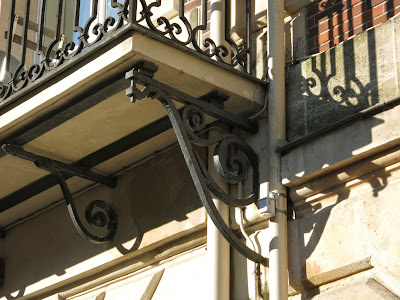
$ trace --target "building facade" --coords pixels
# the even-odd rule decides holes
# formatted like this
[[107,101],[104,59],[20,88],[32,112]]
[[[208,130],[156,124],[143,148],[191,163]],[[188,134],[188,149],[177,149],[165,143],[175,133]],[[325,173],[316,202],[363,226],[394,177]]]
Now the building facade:
[[400,138],[397,119],[400,101],[400,34],[399,3],[393,0],[380,1],[326,0],[315,2],[304,0],[270,1],[176,0],[165,1],[107,0],[90,1],[0,0],[0,28],[3,38],[0,44],[0,137],[2,149],[0,153],[0,272],[1,278],[0,299],[236,299],[400,299],[400,239],[395,231],[399,226],[397,192],[399,188]]

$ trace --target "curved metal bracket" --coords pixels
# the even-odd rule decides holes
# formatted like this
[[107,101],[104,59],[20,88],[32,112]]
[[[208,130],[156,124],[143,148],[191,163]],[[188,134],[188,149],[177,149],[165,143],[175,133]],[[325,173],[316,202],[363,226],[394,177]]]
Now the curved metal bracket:
[[88,205],[85,211],[85,215],[87,223],[93,226],[107,229],[107,234],[101,236],[97,236],[89,232],[85,227],[80,218],[68,186],[63,173],[67,173],[112,187],[115,187],[116,182],[115,178],[110,178],[90,171],[81,167],[67,164],[28,152],[21,147],[8,144],[1,146],[5,152],[11,155],[30,161],[34,162],[36,166],[51,173],[57,180],[61,188],[64,198],[66,202],[69,214],[74,225],[78,232],[86,239],[94,243],[103,243],[109,241],[114,237],[117,227],[117,217],[114,211],[109,204],[101,200],[94,200]]
[[[149,98],[158,99],[166,110],[200,199],[205,207],[211,219],[220,232],[231,245],[235,249],[250,260],[266,265],[268,262],[266,258],[247,247],[228,226],[221,217],[211,198],[211,192],[222,201],[230,206],[241,207],[254,203],[258,200],[258,161],[257,156],[251,147],[242,139],[232,134],[224,134],[208,139],[203,138],[198,134],[209,129],[205,114],[214,117],[225,124],[251,132],[255,132],[258,128],[247,120],[225,111],[220,103],[215,104],[212,99],[211,103],[190,96],[163,84],[153,79],[153,75],[157,69],[155,65],[145,62],[137,66],[131,71],[126,74],[126,79],[131,80],[132,84],[126,94],[134,101]],[[215,167],[223,179],[230,184],[236,184],[246,179],[249,174],[249,169],[252,173],[252,193],[245,198],[240,199],[226,193],[215,182],[193,148],[192,144],[205,147],[215,144],[214,159]],[[180,114],[173,101],[181,102],[186,105]]]

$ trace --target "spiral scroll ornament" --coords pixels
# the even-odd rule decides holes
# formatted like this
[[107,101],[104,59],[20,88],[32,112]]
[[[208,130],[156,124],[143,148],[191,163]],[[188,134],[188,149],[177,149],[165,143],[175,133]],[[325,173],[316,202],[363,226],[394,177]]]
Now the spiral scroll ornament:
[[210,125],[207,124],[206,117],[203,111],[195,105],[188,105],[183,109],[182,116],[182,120],[187,134],[192,144],[200,146],[207,147],[215,144],[213,158],[215,167],[222,179],[230,184],[237,184],[246,180],[249,174],[249,168],[252,172],[252,192],[248,197],[241,199],[235,197],[223,191],[211,177],[208,170],[198,157],[200,167],[205,178],[210,191],[226,204],[236,207],[241,207],[246,206],[257,201],[258,184],[258,159],[256,154],[252,148],[242,139],[233,134],[228,133],[224,134],[220,134],[210,138],[203,138],[199,136],[199,133],[210,130]]
[[88,224],[94,226],[98,228],[103,228],[107,229],[107,233],[105,236],[97,237],[99,241],[108,241],[112,239],[116,232],[118,223],[117,221],[117,217],[114,211],[108,203],[104,201],[100,200],[93,200],[87,207],[85,211],[85,217]]

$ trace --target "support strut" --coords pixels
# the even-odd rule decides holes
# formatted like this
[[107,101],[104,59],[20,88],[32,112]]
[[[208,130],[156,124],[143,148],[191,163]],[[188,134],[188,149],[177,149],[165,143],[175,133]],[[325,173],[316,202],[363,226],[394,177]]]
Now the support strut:
[[85,211],[86,221],[91,225],[100,228],[104,228],[108,231],[105,235],[101,236],[94,235],[87,230],[80,218],[65,178],[65,174],[76,176],[114,188],[116,185],[116,179],[111,177],[107,177],[89,170],[83,167],[68,164],[29,152],[18,146],[5,143],[2,147],[7,154],[29,161],[34,162],[36,166],[51,173],[57,180],[59,184],[66,202],[69,214],[74,225],[78,232],[86,239],[94,243],[103,243],[111,240],[115,234],[117,227],[117,217],[114,211],[109,204],[101,200],[94,200],[88,205]]
[[[208,130],[209,126],[207,115],[232,128],[238,128],[253,133],[257,131],[257,125],[248,120],[224,110],[223,103],[229,97],[216,93],[204,98],[208,101],[195,98],[171,87],[163,84],[152,78],[159,67],[147,62],[142,62],[135,66],[131,71],[126,73],[126,79],[131,80],[131,86],[127,91],[127,96],[134,102],[146,98],[157,99],[164,106],[172,125],[185,160],[198,194],[211,219],[220,232],[233,248],[250,260],[267,265],[267,259],[246,246],[222,219],[212,200],[210,193],[214,194],[219,200],[233,207],[243,207],[258,201],[258,188],[259,184],[258,165],[258,157],[251,147],[241,138],[233,134],[221,134],[209,139],[203,138],[200,134]],[[252,181],[252,193],[240,199],[228,194],[220,188],[212,178],[204,164],[196,153],[192,145],[207,147],[216,144],[213,157],[215,168],[223,179],[230,184],[237,184],[247,179]],[[174,101],[178,101],[185,105],[181,113],[176,108]]]

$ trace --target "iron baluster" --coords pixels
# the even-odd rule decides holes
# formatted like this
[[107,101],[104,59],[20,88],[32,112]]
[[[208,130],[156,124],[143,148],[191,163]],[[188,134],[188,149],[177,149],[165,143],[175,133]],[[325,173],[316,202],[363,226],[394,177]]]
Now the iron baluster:
[[21,53],[21,66],[24,67],[25,67],[26,54],[26,46],[28,29],[30,10],[30,0],[26,0],[25,3],[25,13],[23,23],[23,32],[22,36]]
[[38,33],[37,38],[38,36],[37,43],[37,47],[36,49],[37,53],[40,57],[42,59],[44,58],[43,49],[42,51],[43,39],[43,35],[45,20],[45,15],[46,9],[45,11],[46,5],[46,0],[41,0],[40,2],[39,11],[40,9]]
[[57,12],[56,17],[56,27],[55,40],[59,40],[60,39],[61,31],[62,12],[63,8],[63,0],[58,0]]
[[19,17],[15,15],[15,1],[17,0],[12,0],[11,3],[10,8],[8,32],[7,40],[7,44],[5,60],[5,70],[7,75],[10,74],[10,63],[12,47],[14,28],[15,24],[16,25],[14,21],[15,17]]
[[129,18],[128,22],[132,24],[135,23],[136,23],[137,5],[137,0],[129,0]]
[[21,47],[21,60],[20,64],[14,74],[12,82],[12,88],[13,92],[15,92],[25,87],[28,83],[28,75],[25,64],[26,56],[27,35],[28,31],[29,19],[30,4],[30,0],[26,0],[25,3],[25,11],[23,23],[23,29]]

